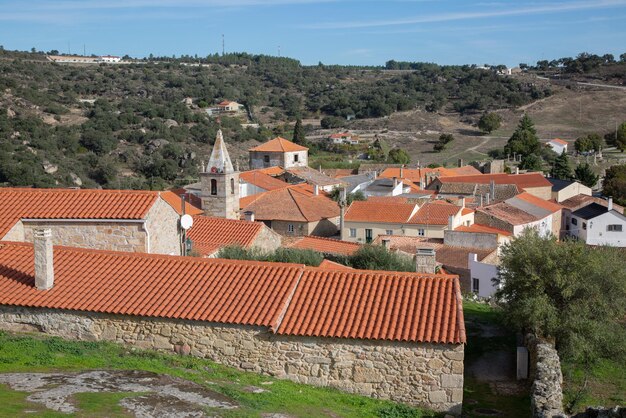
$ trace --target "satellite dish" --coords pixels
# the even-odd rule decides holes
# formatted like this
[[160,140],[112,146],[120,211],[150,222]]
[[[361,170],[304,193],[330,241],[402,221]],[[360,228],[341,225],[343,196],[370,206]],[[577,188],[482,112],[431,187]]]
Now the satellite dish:
[[180,226],[185,230],[187,230],[191,228],[193,224],[193,219],[191,215],[185,214],[180,219]]

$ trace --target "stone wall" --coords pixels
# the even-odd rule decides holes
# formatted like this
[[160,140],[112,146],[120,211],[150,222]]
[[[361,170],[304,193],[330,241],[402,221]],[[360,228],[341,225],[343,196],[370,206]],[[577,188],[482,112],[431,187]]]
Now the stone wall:
[[503,230],[508,232],[514,235],[514,226],[509,223],[499,219],[493,216],[483,212],[478,209],[475,213],[475,223],[489,226],[494,228]]
[[457,247],[463,247],[487,249],[494,249],[498,247],[498,235],[491,233],[485,233],[467,232],[451,230],[446,230],[444,233],[444,244]]
[[39,331],[62,337],[85,340],[106,340],[140,348],[179,352],[206,358],[236,368],[312,385],[333,387],[349,392],[421,406],[440,411],[460,413],[463,394],[463,367],[464,345],[412,343],[325,338],[279,336],[262,327],[232,325],[190,321],[146,318],[32,308],[0,306],[0,329],[15,331]]
[[24,224],[20,221],[18,221],[5,235],[1,240],[10,241],[23,242],[25,237]]
[[170,205],[162,199],[157,199],[155,203],[151,208],[146,217],[146,228],[149,232],[150,245],[149,252],[155,254],[166,254],[181,255],[181,236],[179,226],[179,216],[177,211]]
[[564,416],[563,409],[563,405],[562,384],[563,380],[558,353],[552,344],[540,340],[533,335],[527,335],[525,342],[529,352],[530,357],[529,366],[530,368],[529,375],[533,382],[531,388],[531,409],[533,418],[552,418],[556,416]]
[[274,251],[282,245],[282,237],[276,232],[264,225],[252,244],[252,246],[263,250],[269,252]]
[[24,221],[24,242],[33,242],[33,229],[48,228],[52,230],[52,237],[54,245],[60,245],[84,248],[116,251],[135,252],[147,252],[146,233],[143,229],[143,221],[132,222],[98,221],[54,221],[38,220],[36,221]]

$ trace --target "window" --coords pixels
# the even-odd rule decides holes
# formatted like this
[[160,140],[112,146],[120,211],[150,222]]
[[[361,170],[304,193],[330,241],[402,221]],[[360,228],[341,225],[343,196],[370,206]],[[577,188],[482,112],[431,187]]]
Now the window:
[[365,229],[365,233],[366,243],[371,243],[373,239],[373,233],[372,229]]
[[478,294],[479,292],[479,288],[480,280],[476,278],[472,278],[472,291],[473,293]]
[[585,230],[587,229],[587,224],[588,223],[584,222],[582,224],[582,229]]
[[230,179],[231,194],[235,194],[235,182],[233,178]]
[[215,179],[211,179],[211,192],[210,190],[211,195],[217,195],[217,180]]
[[294,225],[292,224],[288,224],[288,232],[290,233],[294,233]]
[[294,161],[296,164],[299,160],[299,154],[294,154]]
[[425,236],[425,230],[423,229],[418,229],[418,236]]
[[386,230],[386,235],[393,235],[393,230]]
[[356,228],[350,228],[350,237],[356,237],[357,233],[357,232]]
[[264,162],[266,163],[270,163],[270,157],[269,155],[265,155],[264,158]]
[[612,232],[622,232],[623,229],[621,224],[610,224],[612,225],[607,225],[607,231]]
[[576,218],[572,218],[571,221],[571,222],[573,225],[577,225],[578,223]]

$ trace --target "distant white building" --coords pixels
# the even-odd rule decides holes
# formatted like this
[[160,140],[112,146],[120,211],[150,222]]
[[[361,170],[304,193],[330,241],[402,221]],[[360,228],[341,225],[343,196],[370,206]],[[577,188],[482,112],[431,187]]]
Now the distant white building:
[[548,142],[547,145],[555,152],[560,155],[564,152],[567,153],[568,145],[568,143],[561,139],[557,138]]
[[99,57],[102,62],[111,63],[117,63],[121,61],[121,57],[117,56],[108,55],[104,55]]
[[609,198],[608,205],[604,206],[595,202],[573,212],[570,217],[567,234],[584,241],[589,245],[609,245],[617,247],[626,247],[626,217],[613,208],[612,199]]

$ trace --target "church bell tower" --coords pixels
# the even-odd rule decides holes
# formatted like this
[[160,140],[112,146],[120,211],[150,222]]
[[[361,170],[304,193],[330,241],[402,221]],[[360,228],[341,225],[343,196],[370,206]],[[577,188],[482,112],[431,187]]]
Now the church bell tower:
[[230,219],[239,219],[239,172],[234,169],[223,139],[222,131],[218,130],[216,138],[208,164],[200,175],[201,179],[201,192],[202,205],[205,215]]

